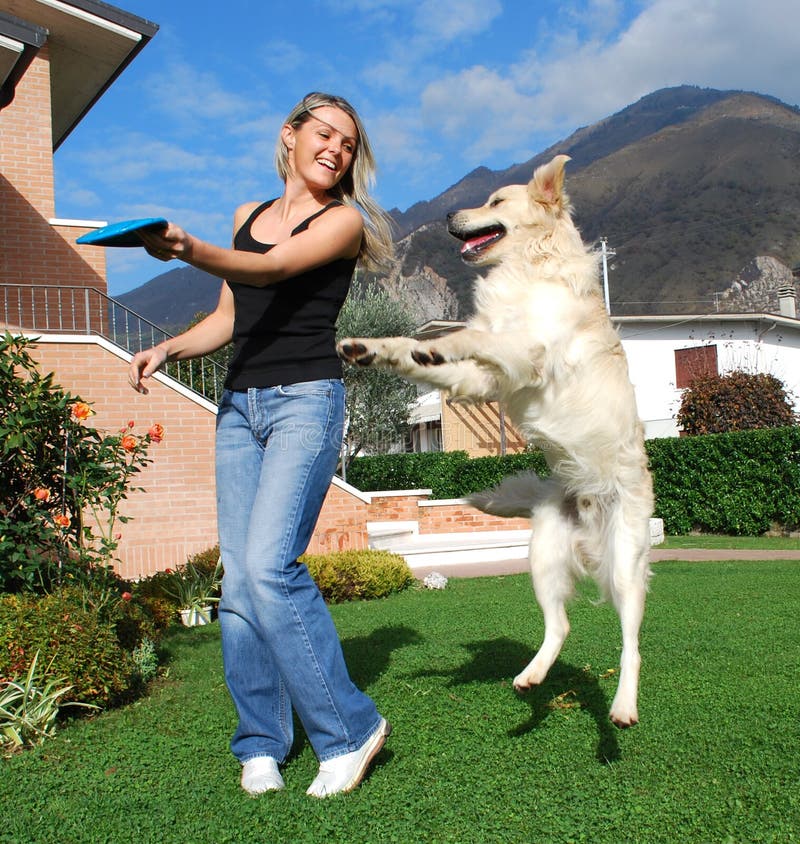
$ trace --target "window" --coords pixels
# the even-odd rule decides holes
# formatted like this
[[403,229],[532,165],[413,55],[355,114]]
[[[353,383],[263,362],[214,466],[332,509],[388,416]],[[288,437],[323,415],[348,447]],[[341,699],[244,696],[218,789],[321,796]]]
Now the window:
[[717,345],[707,345],[675,350],[676,388],[683,389],[689,387],[692,381],[699,377],[718,374]]

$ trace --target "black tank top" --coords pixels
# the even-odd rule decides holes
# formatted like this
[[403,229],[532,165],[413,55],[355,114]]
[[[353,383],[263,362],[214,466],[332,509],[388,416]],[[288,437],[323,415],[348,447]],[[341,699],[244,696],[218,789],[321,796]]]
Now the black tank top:
[[[341,378],[342,370],[335,349],[335,323],[347,294],[356,262],[355,258],[337,260],[297,276],[263,287],[227,282],[234,296],[235,311],[233,339],[234,349],[225,384],[229,389],[242,390],[252,387],[268,387],[318,379]],[[251,228],[256,217],[276,200],[270,200],[259,205],[234,235],[234,249],[266,254],[274,245],[261,243],[253,238]],[[314,219],[342,202],[335,200],[299,224],[292,232],[291,236],[306,230]]]

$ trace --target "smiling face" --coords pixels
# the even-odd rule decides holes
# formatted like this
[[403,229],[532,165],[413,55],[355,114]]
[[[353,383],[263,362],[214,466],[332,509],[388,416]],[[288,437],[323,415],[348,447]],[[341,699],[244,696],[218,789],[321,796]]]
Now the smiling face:
[[321,106],[313,110],[300,126],[284,125],[282,132],[282,139],[288,151],[288,163],[291,173],[297,178],[301,178],[312,188],[328,191],[336,185],[348,171],[355,157],[358,141],[358,130],[352,118],[345,111],[333,106]]

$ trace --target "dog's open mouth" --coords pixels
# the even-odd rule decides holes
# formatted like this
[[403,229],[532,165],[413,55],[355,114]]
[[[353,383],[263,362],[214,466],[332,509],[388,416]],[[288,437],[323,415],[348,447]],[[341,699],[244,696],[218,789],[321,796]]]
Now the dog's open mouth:
[[464,261],[472,261],[476,260],[506,235],[506,229],[502,226],[498,225],[479,230],[468,234],[457,234],[456,236],[464,241],[461,251],[461,256]]

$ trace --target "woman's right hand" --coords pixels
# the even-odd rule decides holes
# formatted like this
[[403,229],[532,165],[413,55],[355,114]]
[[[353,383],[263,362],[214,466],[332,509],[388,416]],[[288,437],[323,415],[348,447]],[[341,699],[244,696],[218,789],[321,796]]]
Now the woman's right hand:
[[162,366],[167,361],[167,351],[159,346],[138,352],[131,361],[129,369],[129,384],[138,392],[147,395],[150,390],[143,384],[143,380],[148,378]]

